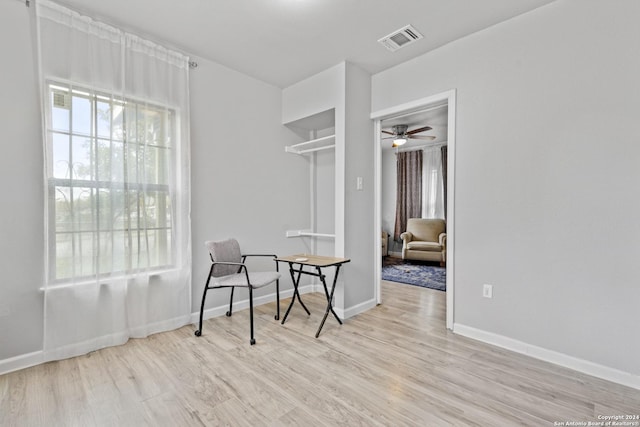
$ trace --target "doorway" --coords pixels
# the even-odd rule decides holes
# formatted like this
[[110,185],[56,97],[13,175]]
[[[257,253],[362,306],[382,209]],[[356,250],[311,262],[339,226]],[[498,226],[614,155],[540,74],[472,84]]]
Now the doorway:
[[[446,136],[441,134],[440,138],[446,140],[448,146],[447,167],[446,205],[447,219],[447,240],[446,263],[447,268],[446,281],[446,323],[447,329],[453,329],[454,317],[454,298],[455,232],[454,198],[455,190],[455,122],[456,108],[455,89],[446,92],[372,113],[371,117],[374,121],[375,133],[374,164],[375,198],[375,204],[376,208],[374,221],[375,235],[379,237],[383,226],[382,199],[383,183],[382,179],[383,171],[382,161],[383,157],[382,133],[383,123],[394,124],[411,119],[420,121],[420,114],[426,114],[430,111],[440,110],[446,107]],[[376,245],[375,256],[375,282],[377,303],[381,305],[381,288],[382,250],[380,245]]]

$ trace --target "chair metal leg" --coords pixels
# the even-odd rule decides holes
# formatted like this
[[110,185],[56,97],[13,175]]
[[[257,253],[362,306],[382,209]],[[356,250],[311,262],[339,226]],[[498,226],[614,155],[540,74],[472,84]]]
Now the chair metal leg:
[[277,313],[275,317],[275,320],[279,320],[280,316],[279,294],[279,280],[280,279],[276,280],[276,297],[277,309]]
[[[279,321],[280,317],[280,313],[279,296],[279,279],[277,279],[276,282],[276,297],[277,311],[276,315],[274,319]],[[277,257],[274,255],[275,266],[276,272],[279,272],[279,262],[277,261]]]
[[253,303],[253,290],[251,286],[249,286],[249,293],[250,315],[250,344],[253,345],[255,344],[254,334]]
[[226,313],[226,316],[229,317],[232,315],[232,309],[234,294],[235,287],[231,287],[230,301],[229,305],[229,309]]
[[195,336],[201,336],[202,332],[203,322],[203,314],[206,297],[207,292],[209,288],[209,283],[210,279],[210,275],[205,285],[203,293],[199,318],[199,329],[194,332]]

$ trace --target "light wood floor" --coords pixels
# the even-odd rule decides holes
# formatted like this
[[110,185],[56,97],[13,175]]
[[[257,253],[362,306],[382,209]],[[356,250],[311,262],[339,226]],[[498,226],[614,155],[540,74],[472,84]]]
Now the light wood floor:
[[274,320],[275,303],[256,307],[256,346],[248,344],[248,311],[239,311],[230,318],[222,317],[206,321],[202,338],[194,337],[192,325],[72,359],[50,363],[0,376],[0,426],[219,426],[436,426],[445,425],[510,426],[514,425],[553,426],[555,421],[598,421],[597,415],[640,414],[640,392],[461,337],[445,330],[445,293],[385,281],[382,288],[384,304],[346,321],[342,327],[330,316],[319,339],[313,338],[326,301],[320,293],[302,297],[313,314],[308,318],[297,304],[284,326]]

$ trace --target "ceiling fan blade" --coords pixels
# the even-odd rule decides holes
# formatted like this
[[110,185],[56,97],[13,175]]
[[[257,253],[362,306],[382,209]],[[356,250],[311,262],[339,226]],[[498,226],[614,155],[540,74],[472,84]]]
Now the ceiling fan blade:
[[437,139],[436,138],[436,136],[424,135],[423,136],[419,135],[408,135],[408,138],[411,139],[431,140]]
[[382,138],[382,140],[395,139],[396,139],[396,136],[390,136],[392,137],[388,137]]
[[380,132],[391,135],[396,135],[392,132],[390,132],[388,131],[383,130]]
[[412,130],[407,132],[407,135],[410,135],[423,132],[430,130],[432,130],[432,127],[428,126],[426,126],[424,127]]

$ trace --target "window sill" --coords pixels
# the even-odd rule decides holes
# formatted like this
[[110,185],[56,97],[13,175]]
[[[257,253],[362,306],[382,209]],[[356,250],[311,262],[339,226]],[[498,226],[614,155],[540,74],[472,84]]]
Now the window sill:
[[53,290],[93,285],[102,286],[109,286],[113,281],[134,279],[137,277],[146,277],[150,279],[153,278],[160,277],[166,274],[171,274],[179,271],[179,268],[165,268],[167,269],[152,270],[147,272],[143,272],[135,274],[123,274],[100,278],[96,280],[92,279],[84,279],[72,282],[67,281],[56,283],[48,284],[40,288],[41,291]]

